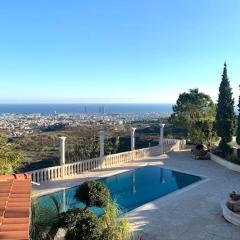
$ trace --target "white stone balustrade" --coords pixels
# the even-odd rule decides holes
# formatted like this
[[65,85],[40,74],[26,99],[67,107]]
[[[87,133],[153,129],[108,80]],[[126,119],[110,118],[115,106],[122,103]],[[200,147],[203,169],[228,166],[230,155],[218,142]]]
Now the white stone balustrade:
[[[130,151],[114,154],[109,155],[97,158],[90,159],[62,165],[53,167],[46,168],[29,172],[27,173],[32,175],[32,181],[39,183],[44,183],[50,181],[60,180],[89,171],[102,168],[109,168],[123,164],[129,162],[143,159],[148,157],[163,154],[160,146],[156,146],[154,147],[146,148]],[[163,144],[164,148],[164,152],[177,151],[184,147],[184,140],[168,139],[164,139]]]

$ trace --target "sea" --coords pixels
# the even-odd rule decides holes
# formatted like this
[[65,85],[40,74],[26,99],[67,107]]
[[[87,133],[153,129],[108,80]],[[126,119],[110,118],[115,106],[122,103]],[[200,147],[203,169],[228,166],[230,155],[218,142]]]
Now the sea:
[[135,114],[140,113],[161,113],[170,114],[172,111],[172,104],[0,104],[0,114],[6,113],[13,114],[33,114],[37,113],[42,114],[46,114],[44,115],[55,113],[81,114],[82,113],[86,114],[103,113],[109,114],[126,113],[131,113]]

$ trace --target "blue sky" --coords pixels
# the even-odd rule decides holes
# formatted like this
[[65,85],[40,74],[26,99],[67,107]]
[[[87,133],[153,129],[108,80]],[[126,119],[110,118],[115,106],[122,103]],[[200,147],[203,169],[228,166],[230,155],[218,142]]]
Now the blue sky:
[[0,102],[120,102],[151,102],[174,103],[180,93],[190,88],[196,87],[212,96],[216,101],[224,61],[227,60],[229,76],[235,97],[237,98],[240,79],[240,1],[236,0],[111,0],[89,0],[85,1],[77,0],[43,0],[39,1],[25,0],[6,0],[0,2]]

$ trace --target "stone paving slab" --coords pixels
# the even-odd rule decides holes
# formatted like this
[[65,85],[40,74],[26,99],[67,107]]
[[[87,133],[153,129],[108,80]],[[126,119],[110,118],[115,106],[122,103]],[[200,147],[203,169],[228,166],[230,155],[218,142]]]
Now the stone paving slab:
[[78,185],[85,180],[108,176],[131,170],[138,167],[150,164],[160,165],[163,167],[193,174],[193,175],[204,176],[204,180],[200,182],[170,194],[166,196],[144,205],[132,211],[127,214],[131,222],[136,235],[143,236],[145,240],[236,240],[240,240],[240,228],[229,223],[222,217],[221,202],[226,199],[231,190],[240,191],[240,173],[234,172],[225,168],[210,160],[193,160],[189,151],[182,151],[180,152],[172,152],[167,155],[160,156],[132,162],[115,168],[100,170],[79,175],[63,181],[55,181],[39,186],[34,186],[33,195],[37,196],[66,188]]

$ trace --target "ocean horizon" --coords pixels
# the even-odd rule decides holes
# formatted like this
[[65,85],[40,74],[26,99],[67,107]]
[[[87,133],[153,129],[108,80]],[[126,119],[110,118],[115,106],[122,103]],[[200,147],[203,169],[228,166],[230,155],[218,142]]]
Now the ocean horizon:
[[20,103],[13,103],[9,104],[0,104],[0,114],[6,113],[15,114],[31,114],[38,113],[42,114],[61,113],[90,113],[88,114],[95,113],[109,113],[107,114],[116,113],[149,113],[153,112],[160,113],[172,113],[172,104],[160,104],[158,103],[154,104],[150,103],[146,103],[136,104],[138,103],[120,104],[115,103],[113,104],[105,104],[97,103],[95,104],[91,103],[87,104],[75,103],[56,103],[52,104],[44,103],[45,104],[37,103],[22,104]]

